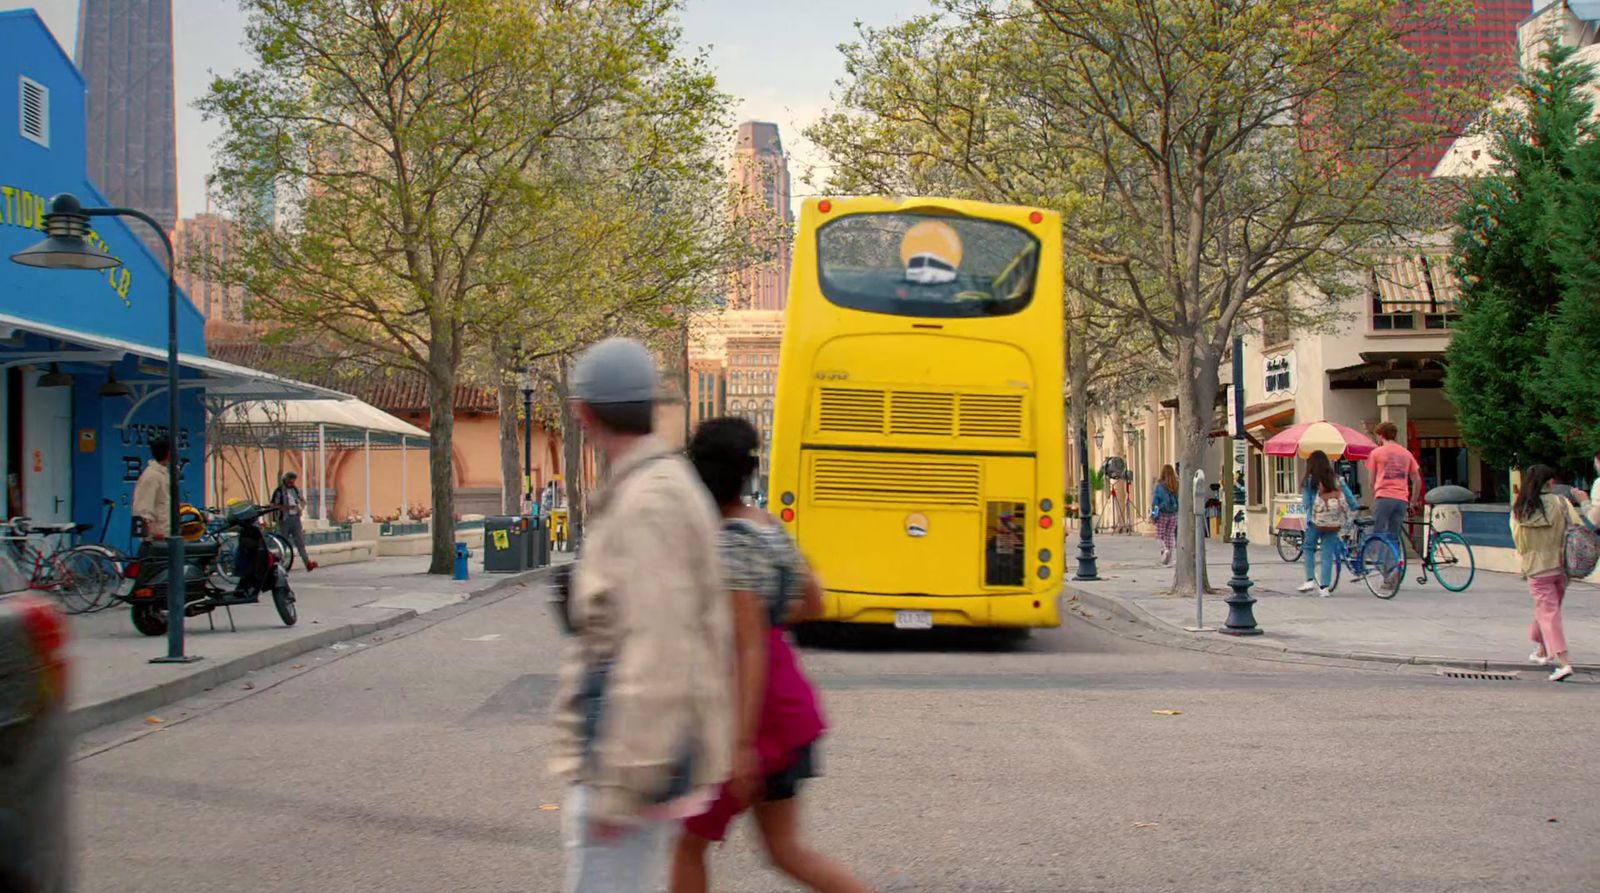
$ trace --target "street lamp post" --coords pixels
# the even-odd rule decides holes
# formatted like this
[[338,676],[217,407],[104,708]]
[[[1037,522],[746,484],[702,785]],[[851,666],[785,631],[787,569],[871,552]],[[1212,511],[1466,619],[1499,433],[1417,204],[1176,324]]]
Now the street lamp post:
[[523,400],[524,467],[525,499],[531,513],[533,504],[533,487],[531,474],[532,424],[532,398],[533,394],[532,381],[526,369],[524,372],[522,392]]
[[1094,581],[1099,579],[1093,539],[1093,529],[1087,418],[1079,424],[1077,439],[1081,466],[1081,474],[1079,492],[1079,514],[1080,520],[1078,566],[1074,579],[1078,581]]
[[47,238],[12,256],[14,263],[48,269],[104,270],[122,265],[119,259],[89,244],[86,239],[91,230],[88,220],[93,217],[130,217],[143,221],[159,235],[168,257],[168,318],[167,381],[169,398],[168,441],[171,451],[169,460],[168,599],[168,653],[151,661],[155,663],[185,663],[201,659],[184,651],[184,615],[185,603],[184,542],[180,524],[180,475],[182,468],[179,433],[179,393],[178,301],[175,277],[175,256],[170,238],[162,225],[147,213],[134,209],[115,207],[83,207],[78,198],[68,192],[51,197],[49,210],[44,216]]

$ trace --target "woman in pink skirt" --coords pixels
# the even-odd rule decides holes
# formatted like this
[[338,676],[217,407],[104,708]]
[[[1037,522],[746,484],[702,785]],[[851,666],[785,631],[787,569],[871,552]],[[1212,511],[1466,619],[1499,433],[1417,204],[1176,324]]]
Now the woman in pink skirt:
[[1169,564],[1173,558],[1178,525],[1179,500],[1177,474],[1172,464],[1165,464],[1162,469],[1154,491],[1150,517],[1154,523],[1161,548],[1162,564]]
[[844,867],[804,844],[798,799],[802,783],[817,773],[817,745],[825,726],[815,689],[804,674],[786,633],[787,623],[821,611],[821,589],[792,539],[769,514],[743,504],[742,497],[757,466],[760,441],[756,430],[743,419],[720,418],[701,424],[689,446],[689,457],[724,515],[719,543],[726,586],[733,592],[736,631],[738,712],[738,746],[733,777],[707,812],[686,820],[673,857],[671,893],[706,893],[709,886],[707,860],[710,844],[724,840],[732,820],[750,808],[773,865],[798,882],[821,893],[872,893]]

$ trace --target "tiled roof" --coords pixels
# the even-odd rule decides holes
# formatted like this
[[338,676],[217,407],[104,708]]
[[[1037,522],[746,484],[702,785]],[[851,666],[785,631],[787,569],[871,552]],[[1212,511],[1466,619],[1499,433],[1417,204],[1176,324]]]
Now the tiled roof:
[[[345,374],[330,366],[328,359],[299,349],[262,344],[258,341],[215,341],[208,344],[208,356],[230,363],[285,375],[314,384],[342,391],[388,412],[427,412],[427,381],[421,372],[404,368],[370,369]],[[458,383],[455,394],[455,407],[458,412],[498,412],[496,394],[492,389],[469,383]]]

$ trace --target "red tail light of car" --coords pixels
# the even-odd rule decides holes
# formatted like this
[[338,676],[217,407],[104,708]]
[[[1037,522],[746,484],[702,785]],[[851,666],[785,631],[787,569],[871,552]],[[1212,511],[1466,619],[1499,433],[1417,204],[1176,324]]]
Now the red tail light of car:
[[65,622],[59,611],[49,601],[29,596],[20,596],[18,602],[18,610],[25,630],[40,662],[41,693],[47,701],[60,702],[66,699],[66,666],[65,647],[67,638]]

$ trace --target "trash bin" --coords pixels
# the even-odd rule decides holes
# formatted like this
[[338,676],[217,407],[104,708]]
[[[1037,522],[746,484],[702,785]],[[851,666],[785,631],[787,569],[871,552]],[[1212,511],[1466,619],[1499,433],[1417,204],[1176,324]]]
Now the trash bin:
[[528,569],[528,548],[524,541],[528,535],[528,523],[524,516],[487,516],[484,527],[483,570],[489,573],[507,573],[518,572]]
[[527,518],[528,528],[528,534],[525,538],[527,546],[527,567],[531,569],[543,567],[549,564],[549,540],[548,521],[547,517],[536,514]]

